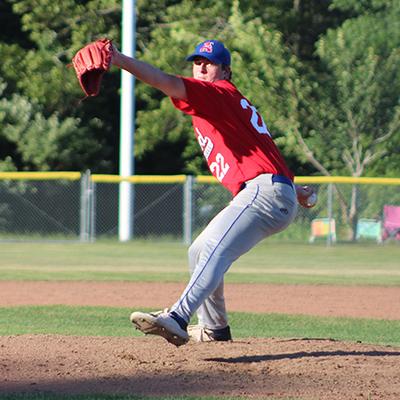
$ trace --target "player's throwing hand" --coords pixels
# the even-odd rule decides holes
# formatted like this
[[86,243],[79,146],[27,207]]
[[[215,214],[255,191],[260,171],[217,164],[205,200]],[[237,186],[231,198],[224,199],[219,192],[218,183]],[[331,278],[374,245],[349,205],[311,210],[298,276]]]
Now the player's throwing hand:
[[315,206],[317,202],[317,194],[312,187],[306,186],[300,186],[296,185],[296,193],[298,201],[301,206],[305,208],[311,208]]

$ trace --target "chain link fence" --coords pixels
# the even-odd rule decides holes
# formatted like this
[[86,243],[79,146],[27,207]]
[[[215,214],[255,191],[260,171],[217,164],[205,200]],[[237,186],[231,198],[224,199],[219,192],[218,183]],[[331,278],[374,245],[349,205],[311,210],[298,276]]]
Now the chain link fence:
[[[118,208],[121,177],[106,175],[92,175],[88,172],[84,174],[76,173],[0,173],[0,241],[15,240],[70,240],[92,242],[98,239],[118,239],[119,215]],[[384,212],[386,206],[400,207],[400,179],[379,178],[313,177],[298,177],[296,183],[313,185],[318,193],[319,202],[313,209],[299,208],[296,219],[289,228],[268,239],[291,242],[314,242],[323,241],[327,243],[364,241],[370,243],[382,243],[382,239],[392,239],[400,243],[400,213],[397,229],[393,220],[394,231],[385,234],[386,222]],[[213,217],[229,203],[232,195],[210,177],[179,176],[175,177],[142,177],[130,178],[132,193],[131,215],[132,219],[132,239],[166,240],[181,241],[188,244],[197,236]]]
[[0,173],[0,240],[4,241],[9,240],[76,240],[80,233],[80,205],[81,185],[79,173],[64,174],[60,173],[56,174],[48,173],[42,175],[33,173]]

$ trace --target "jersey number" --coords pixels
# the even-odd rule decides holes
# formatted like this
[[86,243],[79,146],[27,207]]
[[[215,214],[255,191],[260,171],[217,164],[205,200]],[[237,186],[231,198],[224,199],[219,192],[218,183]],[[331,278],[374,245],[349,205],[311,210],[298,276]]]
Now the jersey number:
[[201,133],[200,131],[197,127],[195,128],[198,135],[197,140],[198,138],[198,142],[203,152],[205,158],[206,158],[207,161],[212,151],[214,146],[212,142],[208,136],[204,137]]
[[[243,109],[245,109],[250,108],[252,112],[251,119],[250,121],[252,125],[257,131],[258,133],[263,134],[267,134],[271,136],[263,119],[258,113],[256,107],[253,106],[249,104],[249,102],[245,99],[241,99],[240,103]],[[258,124],[260,120],[261,124]]]
[[230,168],[228,164],[226,163],[222,154],[218,153],[216,156],[216,161],[212,162],[210,165],[210,169],[213,174],[215,174],[216,178],[221,182]]

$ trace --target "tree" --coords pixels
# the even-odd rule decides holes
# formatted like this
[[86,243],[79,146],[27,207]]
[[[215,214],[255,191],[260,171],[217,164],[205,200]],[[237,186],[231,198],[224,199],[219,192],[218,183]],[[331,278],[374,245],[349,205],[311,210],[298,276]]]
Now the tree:
[[284,44],[302,61],[312,65],[316,58],[314,52],[316,42],[322,34],[326,33],[328,28],[336,28],[345,20],[349,13],[348,11],[331,8],[332,0],[325,1],[317,0],[271,0],[267,2],[261,2],[258,0],[249,0],[240,2],[244,15],[250,19],[258,16],[264,24],[282,33]]
[[[0,74],[7,83],[3,91],[3,107],[9,107],[7,116],[0,125],[0,132],[7,145],[1,149],[0,158],[6,159],[13,164],[13,168],[24,169],[85,169],[90,168],[96,171],[110,171],[115,131],[111,117],[113,112],[118,115],[118,101],[117,82],[108,97],[99,97],[90,102],[78,102],[83,97],[72,68],[67,68],[75,51],[88,41],[103,35],[116,36],[119,31],[118,26],[111,21],[120,16],[119,2],[111,0],[73,1],[54,2],[47,0],[7,0],[8,6],[7,10],[21,25],[9,41],[0,43],[0,56],[4,61],[0,66]],[[10,133],[12,127],[7,120],[15,118],[12,113],[14,103],[22,107],[20,117],[15,120],[17,130],[29,121],[36,121],[29,127],[30,135],[25,134],[20,138],[24,141],[36,141],[25,148],[22,156],[20,148],[13,153],[16,132]],[[33,151],[39,143],[39,137],[41,145],[58,148],[59,153],[43,155],[43,159]],[[111,107],[106,103],[111,99],[115,101]],[[111,74],[106,79],[107,83],[113,80]],[[35,128],[38,134],[31,133]],[[105,95],[108,88],[105,84]]]
[[[302,175],[317,171],[326,174],[343,174],[362,169],[362,174],[395,174],[398,167],[397,155],[399,142],[395,110],[399,85],[397,77],[399,37],[398,32],[399,6],[395,0],[338,0],[323,2],[315,0],[274,0],[265,4],[256,0],[137,0],[137,33],[138,57],[149,61],[169,72],[190,75],[190,64],[183,60],[197,41],[214,36],[226,42],[233,55],[234,81],[260,110],[293,169]],[[115,0],[65,0],[59,3],[48,0],[4,0],[0,5],[0,23],[4,29],[0,34],[0,75],[7,85],[2,88],[3,108],[8,113],[0,122],[1,149],[0,158],[10,168],[90,169],[94,172],[117,173],[119,145],[119,95],[120,73],[114,68],[104,77],[100,96],[79,103],[83,96],[72,69],[67,67],[77,49],[96,38],[107,36],[120,44],[121,1]],[[136,144],[138,173],[204,173],[206,168],[193,134],[189,118],[174,109],[169,100],[153,89],[137,83],[137,127]],[[48,163],[34,161],[34,152],[21,156],[9,134],[4,130],[13,104],[18,104],[29,121],[40,117],[42,129],[47,129],[50,119],[67,131],[71,126],[70,135],[57,135],[50,140],[60,140],[56,147],[61,150],[71,149],[71,157],[45,158]],[[350,116],[360,132],[362,151],[358,153],[351,147],[343,148],[344,138],[349,137]],[[312,52],[315,41],[329,27],[335,27],[320,40],[316,53]],[[327,137],[332,145],[332,152],[326,151]],[[337,29],[338,24],[347,16],[352,17]],[[47,133],[42,131],[42,140],[47,140]],[[376,136],[370,136],[372,126]],[[365,76],[371,79],[366,85]]]
[[[191,52],[195,44],[207,38],[217,37],[223,41],[231,51],[233,62],[233,80],[244,94],[247,95],[265,118],[271,132],[284,144],[286,136],[292,122],[286,117],[293,113],[294,104],[290,95],[299,84],[296,68],[296,59],[284,45],[280,33],[264,25],[260,18],[245,19],[240,9],[240,2],[234,0],[230,9],[222,2],[204,1],[199,9],[193,9],[192,1],[186,0],[168,9],[164,25],[153,32],[152,39],[141,58],[154,64],[167,72],[176,73],[183,71],[182,75],[191,75],[191,64],[184,61],[185,56]],[[205,168],[199,148],[195,142],[190,119],[174,109],[169,100],[150,87],[138,84],[138,95],[141,102],[146,104],[143,110],[138,112],[137,147],[137,156],[142,159],[154,151],[160,144],[169,141],[173,147],[178,144],[183,150],[183,157],[185,172],[204,173]]]
[[[321,61],[322,73],[318,82],[314,84],[307,106],[309,116],[304,118],[307,124],[303,130],[297,129],[295,133],[302,155],[323,175],[348,175],[359,177],[379,170],[379,166],[386,157],[389,161],[393,156],[392,149],[400,146],[400,105],[399,101],[400,83],[399,71],[400,63],[400,40],[395,23],[400,17],[400,7],[398,2],[376,1],[362,3],[363,7],[355,3],[354,11],[361,11],[360,15],[346,21],[340,28],[330,31],[318,41],[317,54]],[[357,219],[357,187],[354,185],[347,216],[350,225],[355,226]],[[342,196],[342,210],[346,209],[344,200]],[[337,7],[345,3],[338,0]],[[384,165],[392,165],[386,161]]]
[[[61,120],[56,112],[45,119],[40,105],[32,103],[26,98],[15,93],[8,99],[3,97],[0,101],[0,127],[1,125],[0,138],[3,145],[1,150],[2,158],[0,165],[0,170],[65,170],[72,166],[73,171],[81,166],[82,159],[86,160],[100,149],[93,146],[90,130],[86,128],[79,128],[80,119],[69,117]],[[0,83],[0,96],[6,85]]]
[[[114,173],[118,171],[119,133],[119,96],[120,72],[114,68],[104,76],[100,96],[81,102],[83,95],[72,68],[67,67],[76,51],[87,43],[99,37],[110,37],[118,44],[120,40],[121,4],[120,0],[65,0],[58,2],[47,0],[6,0],[0,3],[0,22],[8,34],[0,34],[0,75],[7,83],[2,95],[9,102],[16,101],[15,95],[32,105],[35,114],[42,114],[42,120],[47,120],[55,114],[59,122],[75,120],[75,131],[67,140],[63,140],[58,147],[66,150],[71,147],[71,155],[84,143],[84,148],[78,150],[79,157],[64,158],[57,164],[57,156],[48,166],[38,165],[32,160],[22,159],[12,153],[14,148],[4,134],[0,153],[0,160],[8,160],[9,167],[21,169],[37,168],[72,169],[90,169],[94,172]],[[139,46],[146,47],[153,26],[161,23],[165,9],[179,1],[173,0],[137,0],[137,6],[139,19],[137,25],[137,39]],[[4,125],[0,124],[0,132],[4,132]],[[47,138],[47,132],[42,132],[43,139]]]

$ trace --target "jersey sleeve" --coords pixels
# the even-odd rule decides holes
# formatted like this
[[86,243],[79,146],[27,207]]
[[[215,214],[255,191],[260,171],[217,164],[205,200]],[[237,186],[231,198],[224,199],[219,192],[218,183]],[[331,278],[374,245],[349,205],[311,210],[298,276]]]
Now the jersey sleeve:
[[226,95],[227,89],[224,84],[225,81],[219,81],[216,83],[202,81],[191,78],[181,78],[184,82],[188,99],[186,100],[182,100],[174,98],[171,98],[172,103],[176,108],[189,115],[207,118],[221,117],[221,104],[223,96]]

